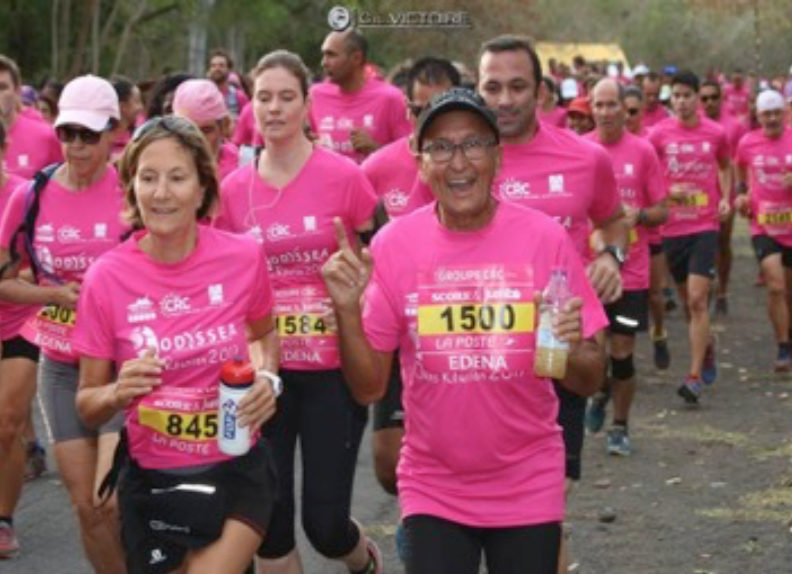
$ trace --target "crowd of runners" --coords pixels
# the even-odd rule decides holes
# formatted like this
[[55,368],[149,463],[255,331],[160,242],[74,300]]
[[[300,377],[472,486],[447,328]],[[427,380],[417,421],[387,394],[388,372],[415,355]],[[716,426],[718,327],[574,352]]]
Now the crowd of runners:
[[[300,56],[284,49],[265,54],[246,75],[223,50],[212,51],[204,78],[172,73],[151,84],[88,75],[31,89],[12,58],[0,55],[0,560],[36,550],[15,535],[14,511],[25,483],[45,472],[45,447],[51,449],[71,501],[86,558],[97,573],[246,572],[297,574],[304,572],[295,539],[296,467],[302,470],[300,505],[305,536],[316,551],[356,574],[382,574],[381,551],[350,512],[358,453],[371,409],[375,476],[402,511],[395,544],[408,574],[478,574],[482,560],[491,574],[567,572],[563,508],[581,474],[581,454],[586,434],[615,456],[631,456],[630,413],[638,388],[634,355],[636,335],[649,332],[657,370],[667,370],[678,349],[687,347],[691,363],[667,400],[696,409],[718,377],[717,348],[710,317],[729,314],[730,243],[735,215],[748,218],[761,281],[766,287],[773,369],[792,372],[790,315],[792,267],[792,73],[765,79],[740,72],[702,74],[667,65],[662,71],[575,59],[573,66],[543,65],[529,40],[507,35],[485,41],[471,67],[434,55],[403,63],[386,76],[368,60],[368,40],[355,29],[328,34],[322,45],[322,78],[313,78]],[[218,416],[218,387],[226,364],[237,360],[252,363],[252,382],[235,415],[252,436],[247,454],[229,456],[217,443],[226,430]],[[564,351],[565,375],[553,380],[533,373],[538,347]],[[678,305],[688,321],[688,340],[669,342],[663,318]],[[30,414],[38,392],[51,437],[35,437]],[[565,278],[564,288],[545,289],[551,279]],[[539,330],[539,316],[551,318],[551,330]]]

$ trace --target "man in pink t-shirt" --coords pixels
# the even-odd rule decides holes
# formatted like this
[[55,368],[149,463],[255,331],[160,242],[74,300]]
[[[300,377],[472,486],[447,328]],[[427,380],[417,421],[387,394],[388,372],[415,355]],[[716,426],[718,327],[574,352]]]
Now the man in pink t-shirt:
[[[702,83],[699,93],[703,111],[708,118],[722,126],[725,130],[732,162],[736,152],[738,143],[747,130],[743,121],[728,113],[724,113],[724,109],[720,84],[713,80],[706,80]],[[716,314],[725,316],[728,312],[727,294],[732,262],[731,240],[734,220],[734,212],[732,212],[727,220],[721,222],[720,230],[720,239],[718,263],[718,283],[715,304],[715,310]],[[730,192],[733,200],[733,188]]]
[[701,383],[712,384],[717,376],[717,368],[714,342],[711,338],[708,299],[715,272],[720,222],[728,217],[731,209],[729,195],[731,186],[730,155],[726,134],[722,127],[699,114],[699,78],[691,72],[685,71],[676,74],[672,80],[672,104],[676,117],[666,119],[652,129],[648,139],[654,146],[664,167],[669,186],[669,218],[663,229],[664,247],[672,276],[677,284],[677,290],[688,311],[691,360],[689,373],[677,391],[687,404],[697,405],[701,392]]
[[603,79],[593,88],[591,101],[596,130],[587,136],[590,140],[602,145],[612,158],[619,192],[626,212],[625,220],[629,229],[629,247],[626,261],[621,271],[624,290],[620,299],[606,307],[610,323],[610,355],[611,377],[601,391],[589,401],[586,420],[590,432],[597,432],[603,427],[607,402],[611,395],[614,403],[613,423],[607,435],[606,449],[609,454],[626,456],[633,453],[628,430],[629,413],[636,387],[635,367],[633,361],[636,333],[646,330],[648,321],[648,291],[650,283],[650,261],[647,229],[656,227],[664,222],[667,216],[666,199],[667,192],[661,166],[653,147],[645,140],[625,130],[626,118],[623,87],[614,79]]
[[545,75],[542,79],[539,92],[537,113],[540,121],[544,122],[556,127],[566,127],[566,109],[558,105],[558,97],[556,84],[551,77]]
[[310,93],[312,101],[311,122],[321,144],[359,163],[378,148],[411,133],[412,128],[408,119],[404,96],[400,90],[380,80],[366,78],[367,40],[356,29],[343,32],[332,32],[326,38],[322,47],[322,65],[328,80],[312,86]]
[[641,86],[644,96],[644,106],[643,123],[644,127],[648,129],[670,116],[660,101],[660,93],[662,86],[662,82],[659,76],[655,72],[650,72],[641,78]]
[[[562,227],[542,213],[495,199],[492,189],[500,155],[497,121],[481,99],[467,89],[455,88],[432,101],[419,120],[415,145],[420,154],[420,174],[438,198],[436,202],[389,224],[375,239],[371,250],[356,256],[339,221],[336,225],[339,248],[322,270],[337,314],[344,370],[354,397],[364,404],[382,396],[396,348],[400,350],[405,383],[406,433],[399,468],[399,493],[410,552],[408,572],[476,572],[484,553],[490,574],[513,572],[513,563],[530,564],[534,574],[556,574],[564,505],[563,444],[556,422],[557,401],[552,388],[558,383],[586,395],[600,385],[605,362],[593,337],[605,325],[605,318],[576,251]],[[553,269],[565,268],[573,296],[557,315],[555,337],[570,342],[567,375],[559,382],[534,376],[536,305]],[[524,241],[513,241],[527,229],[536,232]]]
[[7,148],[4,159],[4,171],[26,179],[32,178],[34,174],[44,167],[63,160],[60,144],[51,125],[21,112],[21,75],[15,62],[0,53],[0,120],[5,124],[7,133]]
[[734,206],[744,215],[750,216],[752,243],[766,283],[768,298],[768,312],[778,346],[775,371],[792,371],[792,352],[790,348],[790,294],[792,290],[792,130],[784,125],[784,100],[780,93],[769,89],[757,97],[757,116],[762,129],[751,132],[740,141],[736,156],[737,189],[739,194]]
[[242,111],[249,102],[249,98],[241,88],[232,84],[230,78],[233,68],[233,61],[230,56],[225,50],[217,49],[211,53],[206,76],[215,83],[225,99],[228,110],[234,120],[238,118]]
[[731,82],[724,85],[723,90],[723,98],[726,110],[730,114],[740,121],[746,121],[750,114],[750,87],[746,84],[742,70],[736,68],[731,77]]

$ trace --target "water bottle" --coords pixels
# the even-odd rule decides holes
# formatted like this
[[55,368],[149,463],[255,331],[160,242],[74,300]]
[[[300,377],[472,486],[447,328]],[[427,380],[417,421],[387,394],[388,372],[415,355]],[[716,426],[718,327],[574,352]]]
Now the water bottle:
[[218,407],[219,430],[218,435],[218,447],[222,453],[232,456],[238,456],[246,454],[251,446],[250,428],[246,427],[241,427],[238,422],[238,410],[239,404],[253,385],[255,378],[255,371],[251,363],[238,359],[222,363],[221,374]]
[[554,335],[552,325],[554,317],[558,315],[565,304],[571,296],[568,284],[567,272],[563,269],[553,269],[550,279],[542,295],[534,368],[535,375],[543,378],[564,379],[566,372],[569,344],[560,340]]

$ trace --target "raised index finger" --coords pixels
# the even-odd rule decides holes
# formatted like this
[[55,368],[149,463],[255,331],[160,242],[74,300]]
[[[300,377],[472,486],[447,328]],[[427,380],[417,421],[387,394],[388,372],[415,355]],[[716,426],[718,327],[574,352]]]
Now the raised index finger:
[[338,242],[339,246],[339,250],[346,251],[351,251],[351,246],[349,240],[347,236],[346,229],[340,217],[334,217],[333,222],[335,230],[336,238]]

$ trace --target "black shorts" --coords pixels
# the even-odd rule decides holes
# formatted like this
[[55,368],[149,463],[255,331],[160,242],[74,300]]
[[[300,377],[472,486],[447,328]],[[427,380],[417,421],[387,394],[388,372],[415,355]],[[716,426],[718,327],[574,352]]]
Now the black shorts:
[[390,377],[387,387],[385,396],[373,406],[373,430],[376,431],[392,428],[404,428],[404,413],[402,401],[402,391],[403,385],[401,376],[399,354],[395,353]]
[[611,333],[633,336],[637,333],[646,331],[648,326],[648,290],[638,290],[636,291],[624,291],[621,298],[615,302],[605,306],[610,325],[609,329]]
[[772,238],[766,235],[757,235],[752,237],[752,245],[757,259],[760,263],[768,256],[779,253],[781,254],[783,267],[788,268],[792,268],[792,247],[782,245]]
[[40,349],[22,337],[17,336],[2,342],[2,360],[18,358],[24,358],[36,363],[39,361]]
[[667,257],[669,269],[674,280],[678,284],[684,284],[690,274],[702,276],[712,280],[715,276],[716,261],[719,250],[719,233],[715,231],[706,231],[695,234],[663,239],[663,247]]
[[664,251],[662,243],[649,243],[650,256],[653,257],[664,254]]
[[554,387],[559,400],[559,411],[557,421],[562,428],[565,447],[565,474],[568,479],[578,481],[581,476],[581,461],[584,439],[584,422],[586,403],[586,399],[562,387],[559,383],[555,383]]
[[247,525],[264,538],[270,521],[276,489],[276,474],[274,462],[266,442],[262,439],[247,454],[213,466],[207,470],[194,474],[174,473],[143,469],[130,459],[122,471],[118,493],[123,542],[127,558],[128,574],[165,574],[173,571],[181,565],[188,551],[205,547],[219,539],[226,520],[235,519]]

